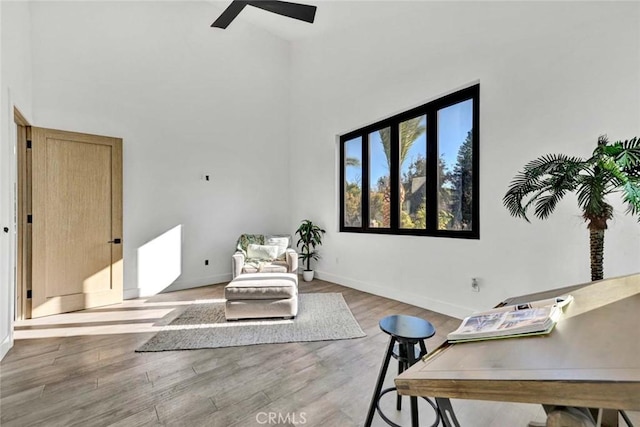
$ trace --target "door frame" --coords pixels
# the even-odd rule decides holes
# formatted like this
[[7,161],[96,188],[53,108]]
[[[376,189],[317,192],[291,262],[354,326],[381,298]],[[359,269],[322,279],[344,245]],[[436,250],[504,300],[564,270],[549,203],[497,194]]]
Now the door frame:
[[14,106],[14,122],[17,126],[16,139],[17,171],[16,184],[16,199],[17,231],[15,277],[15,320],[23,320],[31,317],[31,300],[27,298],[27,293],[31,288],[30,272],[31,258],[31,236],[30,229],[27,223],[27,214],[30,208],[30,183],[28,179],[28,172],[30,165],[29,156],[27,150],[27,140],[30,140],[30,129],[31,125],[17,107]]

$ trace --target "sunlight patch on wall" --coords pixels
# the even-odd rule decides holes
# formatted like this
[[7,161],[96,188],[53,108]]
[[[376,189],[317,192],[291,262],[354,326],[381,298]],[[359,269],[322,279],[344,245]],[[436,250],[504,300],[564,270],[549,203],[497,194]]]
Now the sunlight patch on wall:
[[137,253],[138,269],[138,287],[140,296],[149,296],[157,294],[172,284],[181,275],[181,255],[182,233],[182,225],[180,224],[138,248]]

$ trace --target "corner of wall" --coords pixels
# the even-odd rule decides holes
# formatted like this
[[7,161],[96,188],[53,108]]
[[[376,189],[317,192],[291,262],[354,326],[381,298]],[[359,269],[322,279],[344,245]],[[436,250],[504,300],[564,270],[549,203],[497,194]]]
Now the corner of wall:
[[462,319],[470,315],[474,310],[470,308],[461,306],[447,302],[430,298],[418,293],[403,291],[375,286],[355,279],[328,273],[316,270],[317,278],[346,286],[350,288],[380,296],[443,314],[460,319]]
[[13,338],[12,334],[9,334],[0,344],[0,360],[2,360],[6,355],[13,345]]

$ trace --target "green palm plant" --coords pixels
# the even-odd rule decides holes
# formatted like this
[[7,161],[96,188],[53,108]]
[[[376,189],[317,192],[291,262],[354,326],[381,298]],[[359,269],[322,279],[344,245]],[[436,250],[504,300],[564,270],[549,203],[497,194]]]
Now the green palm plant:
[[360,159],[353,157],[347,157],[345,162],[347,167],[352,166],[360,166],[361,164]]
[[527,211],[534,205],[534,216],[545,220],[555,209],[559,201],[568,193],[576,192],[578,204],[590,233],[590,263],[592,280],[599,280],[603,278],[603,263],[604,237],[608,222],[613,216],[613,207],[607,202],[607,196],[616,193],[621,193],[629,214],[640,217],[640,140],[637,136],[629,140],[610,143],[605,135],[598,137],[597,146],[590,158],[586,159],[559,154],[542,156],[526,164],[521,172],[514,177],[502,202],[512,215],[529,221]]
[[302,250],[299,256],[306,265],[306,269],[307,271],[311,270],[310,265],[311,260],[318,260],[319,258],[318,252],[315,250],[316,246],[320,246],[322,243],[322,237],[326,231],[313,223],[312,221],[305,219],[296,231],[296,234],[300,237],[296,244],[296,248],[302,245]]
[[[400,125],[400,142],[399,163],[402,167],[404,163],[407,155],[414,143],[426,130],[426,125],[422,123],[422,116],[402,122]],[[391,128],[384,128],[379,131],[380,136],[387,163],[387,172],[391,170]],[[390,192],[389,181],[385,183],[383,195],[385,202],[383,206],[383,225],[387,228],[390,224],[390,209],[389,205],[390,199]],[[400,206],[402,206],[406,197],[404,187],[400,185]]]
[[[414,142],[426,131],[426,125],[422,123],[422,116],[402,122],[400,125],[400,143],[399,164],[401,165],[405,162],[406,157]],[[390,128],[384,128],[379,131],[381,141],[387,162],[388,170],[390,170],[391,162],[391,132]]]

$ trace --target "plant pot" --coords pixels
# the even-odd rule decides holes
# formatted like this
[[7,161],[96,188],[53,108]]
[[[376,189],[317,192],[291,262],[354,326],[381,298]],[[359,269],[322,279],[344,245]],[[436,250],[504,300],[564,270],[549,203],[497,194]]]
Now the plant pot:
[[309,282],[313,280],[314,276],[314,271],[312,270],[303,270],[303,279],[305,282]]

